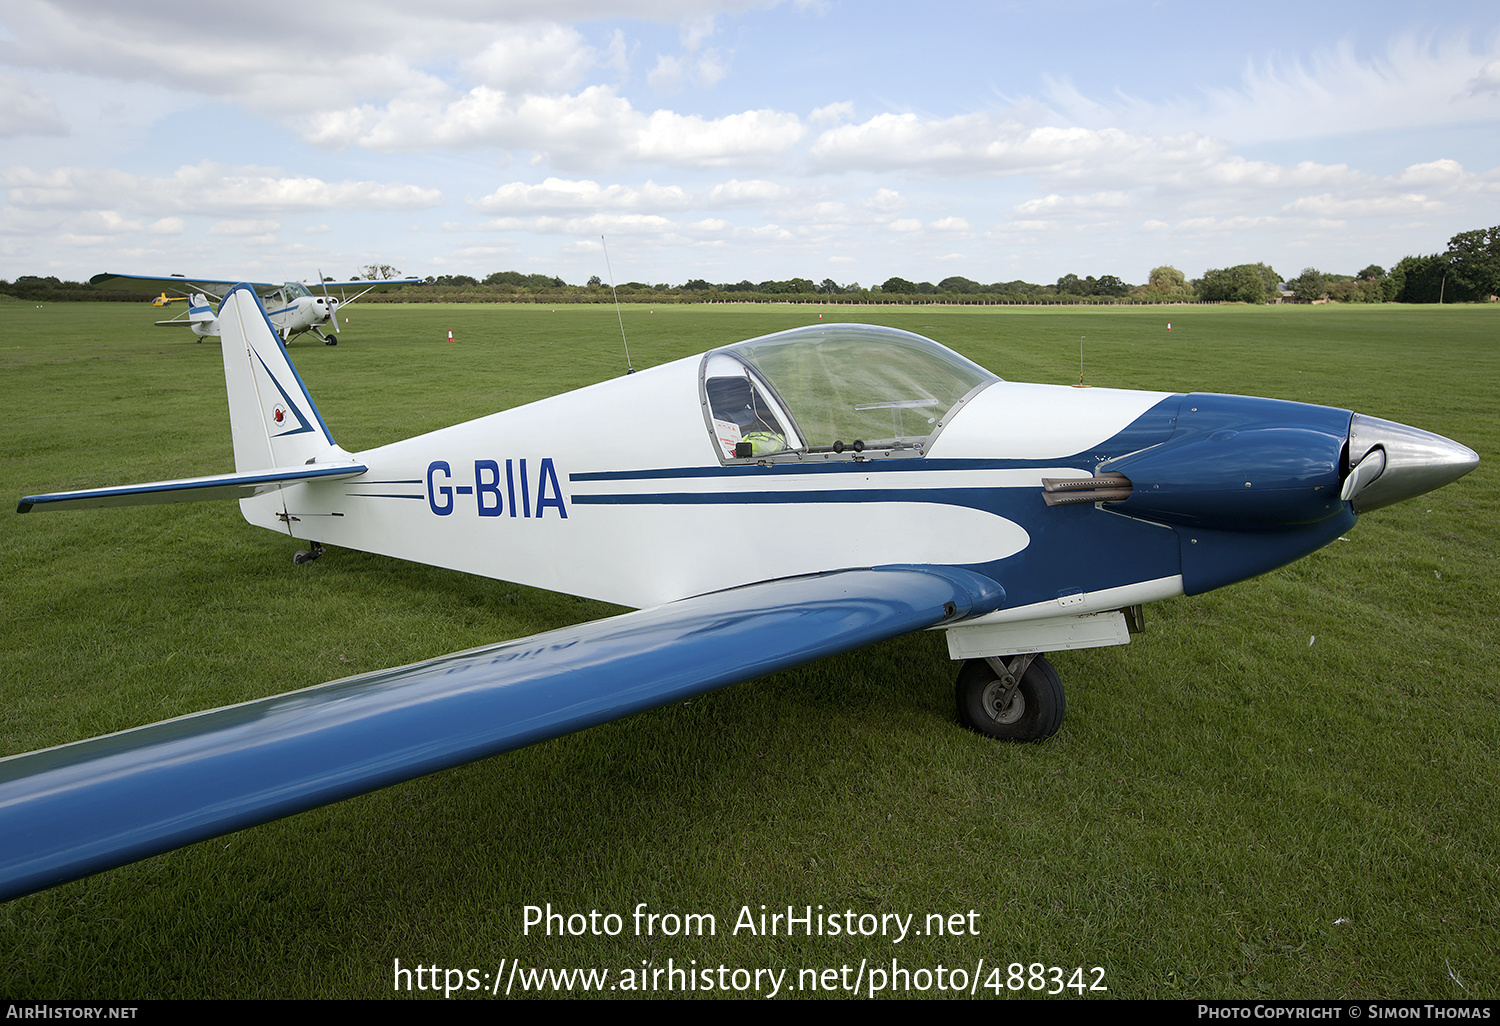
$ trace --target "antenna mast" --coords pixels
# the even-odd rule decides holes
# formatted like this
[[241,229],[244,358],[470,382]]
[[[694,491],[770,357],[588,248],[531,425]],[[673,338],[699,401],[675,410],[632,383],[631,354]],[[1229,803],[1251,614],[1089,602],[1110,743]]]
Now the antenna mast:
[[604,235],[601,233],[601,240],[606,258],[607,269],[610,277],[612,293],[619,323],[627,362],[627,374],[634,373],[628,349],[628,343],[623,325],[623,318],[621,312],[611,266],[609,259]]

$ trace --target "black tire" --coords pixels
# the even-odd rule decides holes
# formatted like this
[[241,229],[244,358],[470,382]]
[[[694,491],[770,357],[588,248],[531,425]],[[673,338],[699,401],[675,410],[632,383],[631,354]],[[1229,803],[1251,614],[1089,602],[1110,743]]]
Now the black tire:
[[1056,733],[1063,721],[1065,709],[1064,692],[1057,672],[1043,656],[1037,656],[1029,665],[1005,709],[996,708],[996,702],[1004,689],[998,675],[984,658],[966,661],[957,678],[956,695],[959,719],[966,727],[996,739],[1023,742],[1044,740]]

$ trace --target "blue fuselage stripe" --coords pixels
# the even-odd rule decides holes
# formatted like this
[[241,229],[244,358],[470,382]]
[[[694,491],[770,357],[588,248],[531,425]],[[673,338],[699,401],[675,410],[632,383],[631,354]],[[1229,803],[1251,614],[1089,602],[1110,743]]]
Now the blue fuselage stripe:
[[678,505],[843,503],[920,502],[962,506],[980,509],[991,508],[1001,488],[893,488],[887,489],[820,490],[737,492],[675,492],[671,493],[574,495],[572,501],[579,505]]

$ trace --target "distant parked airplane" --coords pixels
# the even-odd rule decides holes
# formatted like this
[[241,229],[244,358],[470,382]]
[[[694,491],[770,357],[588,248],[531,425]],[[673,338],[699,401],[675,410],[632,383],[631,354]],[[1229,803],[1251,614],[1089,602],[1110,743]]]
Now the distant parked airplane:
[[[328,345],[336,345],[338,340],[320,330],[330,324],[335,336],[338,332],[337,309],[353,302],[377,286],[416,284],[421,280],[414,277],[376,281],[320,282],[321,295],[315,295],[306,285],[296,282],[272,283],[206,279],[177,276],[157,277],[103,273],[90,278],[90,284],[98,287],[121,290],[138,289],[152,290],[163,289],[182,292],[180,297],[169,297],[164,290],[152,303],[158,307],[187,298],[189,304],[187,313],[177,318],[156,322],[158,326],[188,327],[199,336],[221,335],[218,314],[209,300],[221,301],[231,288],[240,284],[248,285],[260,296],[273,328],[284,342],[309,331]],[[354,296],[344,296],[343,289],[361,288]],[[329,295],[330,288],[340,290],[339,299]]]

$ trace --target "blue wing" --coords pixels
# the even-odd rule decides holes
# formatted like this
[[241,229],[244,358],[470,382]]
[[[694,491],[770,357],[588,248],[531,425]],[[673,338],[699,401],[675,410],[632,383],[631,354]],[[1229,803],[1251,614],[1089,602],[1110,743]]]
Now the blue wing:
[[315,807],[887,638],[992,611],[1004,601],[1004,590],[988,578],[957,568],[900,566],[836,572],[760,583],[572,627],[28,754],[0,759],[0,901],[194,842]]

